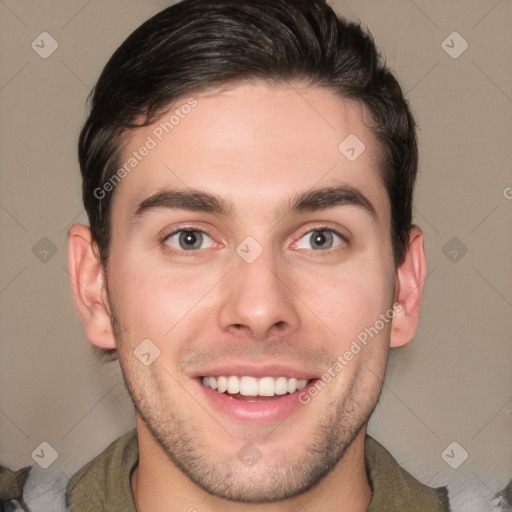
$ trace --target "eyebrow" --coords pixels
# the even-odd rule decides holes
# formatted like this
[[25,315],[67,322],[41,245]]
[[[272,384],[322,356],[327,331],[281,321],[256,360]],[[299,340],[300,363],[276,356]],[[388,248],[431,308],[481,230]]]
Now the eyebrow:
[[[169,189],[160,191],[145,199],[139,204],[134,214],[134,223],[148,212],[159,209],[174,209],[205,212],[224,217],[232,217],[237,215],[237,209],[234,204],[221,196],[200,190],[187,188],[189,189]],[[346,185],[338,185],[314,189],[300,194],[294,194],[277,213],[278,218],[294,213],[313,212],[321,211],[341,206],[348,205],[357,207],[371,216],[374,221],[378,221],[376,210],[372,203],[359,189]]]

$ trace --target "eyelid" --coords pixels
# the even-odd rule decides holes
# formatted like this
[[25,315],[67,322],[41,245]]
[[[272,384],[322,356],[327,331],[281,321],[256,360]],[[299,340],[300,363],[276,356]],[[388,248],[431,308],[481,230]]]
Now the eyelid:
[[166,242],[165,241],[178,233],[183,232],[200,232],[212,238],[212,237],[209,233],[202,229],[200,229],[190,226],[187,227],[185,227],[177,228],[170,232],[166,234],[162,237],[162,241]]
[[173,226],[172,230],[169,231],[169,228],[165,228],[160,232],[162,233],[160,237],[161,241],[165,241],[165,240],[179,232],[184,231],[197,231],[203,233],[207,235],[211,238],[214,238],[204,226],[200,224],[196,226],[193,221],[189,221]]
[[320,225],[308,228],[304,231],[302,233],[299,238],[299,239],[312,232],[319,231],[331,231],[338,235],[343,241],[348,242],[348,237],[339,230],[337,229],[324,224],[320,224]]

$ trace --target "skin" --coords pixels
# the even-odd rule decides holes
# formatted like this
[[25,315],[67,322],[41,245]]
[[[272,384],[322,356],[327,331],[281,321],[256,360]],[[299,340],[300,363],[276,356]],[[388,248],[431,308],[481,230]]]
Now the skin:
[[[107,272],[102,268],[88,226],[76,224],[69,230],[69,265],[75,302],[91,343],[102,348],[117,348],[123,375],[135,406],[140,459],[130,482],[138,511],[216,510],[315,511],[366,511],[372,496],[364,465],[365,428],[381,391],[389,348],[409,343],[417,327],[426,265],[421,228],[413,227],[405,261],[396,269],[393,262],[390,235],[390,203],[378,171],[377,143],[365,123],[369,115],[358,102],[347,101],[322,88],[295,84],[272,86],[255,82],[194,95],[198,104],[115,188],[112,206],[112,242]],[[190,374],[211,363],[242,362],[291,364],[321,376],[363,330],[371,325],[396,302],[399,306],[395,316],[314,399],[297,409],[280,424],[255,425],[228,420],[198,394]],[[220,217],[209,213],[161,208],[148,212],[133,224],[135,210],[142,201],[161,189],[192,187],[222,196],[234,203],[238,215]],[[336,183],[349,185],[361,191],[375,207],[376,219],[359,206],[345,205],[322,211],[281,216],[280,210],[293,195]],[[162,240],[166,235],[184,227],[192,227],[206,233],[194,253],[177,238]],[[351,132],[364,142],[366,150],[351,163],[337,148]],[[134,349],[147,337],[160,349],[160,356],[146,368],[134,355]],[[234,249],[249,235],[264,249],[252,264],[243,260]],[[125,156],[141,146],[161,120],[128,134]],[[250,441],[263,455],[256,465],[246,468],[236,455]],[[327,239],[321,248],[313,245],[311,229],[335,229],[346,237]]]

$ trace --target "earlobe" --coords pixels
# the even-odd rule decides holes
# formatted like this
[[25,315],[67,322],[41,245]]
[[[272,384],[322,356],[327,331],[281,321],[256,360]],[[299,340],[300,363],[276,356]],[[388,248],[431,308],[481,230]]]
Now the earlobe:
[[68,231],[68,264],[71,284],[75,305],[84,324],[87,337],[91,343],[100,348],[109,349],[116,348],[110,317],[110,308],[107,300],[105,276],[89,227],[82,224],[74,224]]
[[408,248],[404,261],[397,269],[396,276],[395,314],[392,326],[390,347],[400,347],[411,341],[416,331],[419,321],[422,295],[424,283],[426,276],[426,260],[424,246],[423,232],[418,226],[414,226],[410,229]]

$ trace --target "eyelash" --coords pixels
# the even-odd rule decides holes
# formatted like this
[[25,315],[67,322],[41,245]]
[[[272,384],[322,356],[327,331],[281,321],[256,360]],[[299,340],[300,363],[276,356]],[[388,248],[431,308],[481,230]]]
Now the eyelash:
[[[178,250],[165,243],[169,238],[178,233],[185,232],[199,232],[204,234],[213,239],[208,233],[201,229],[196,228],[193,226],[184,226],[167,234],[161,239],[161,243],[166,249],[174,255],[183,256],[189,256],[198,255],[196,254],[202,250],[189,250],[191,251]],[[298,240],[302,239],[306,235],[315,232],[330,231],[339,237],[344,244],[348,243],[347,237],[335,229],[325,226],[319,226],[309,229],[301,234]],[[311,249],[310,251],[317,254],[315,256],[321,257],[325,255],[324,253],[330,254],[336,250],[336,248],[332,249],[320,250]]]

